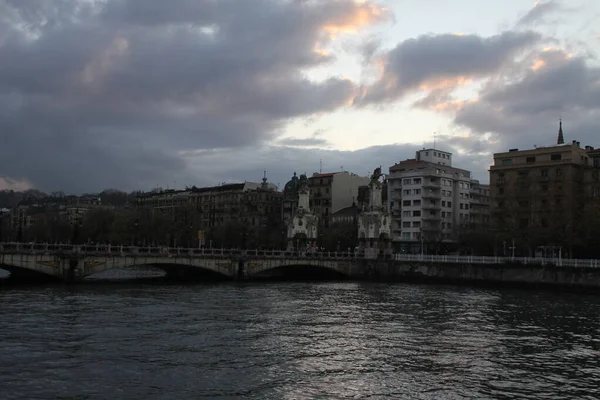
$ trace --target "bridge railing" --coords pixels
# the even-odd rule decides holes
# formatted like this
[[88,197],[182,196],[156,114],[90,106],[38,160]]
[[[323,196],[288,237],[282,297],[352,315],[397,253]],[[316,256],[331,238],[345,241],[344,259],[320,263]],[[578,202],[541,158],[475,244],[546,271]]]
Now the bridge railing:
[[352,259],[357,256],[352,252],[322,252],[275,250],[258,250],[203,248],[191,248],[158,246],[146,247],[140,246],[100,245],[44,244],[36,243],[0,243],[0,252],[10,254],[61,254],[105,256],[136,256],[165,257],[221,257],[284,258],[338,259]]
[[472,264],[501,264],[546,265],[550,265],[572,267],[587,267],[600,268],[600,260],[596,259],[581,259],[559,258],[558,257],[550,258],[508,257],[484,256],[469,256],[447,255],[396,254],[394,257],[396,261],[430,262],[435,263],[449,263]]
[[[257,250],[205,248],[191,248],[156,246],[147,247],[143,246],[129,246],[98,244],[88,245],[26,243],[0,243],[0,253],[11,254],[74,254],[94,256],[139,256],[162,257],[210,257],[233,258],[237,257],[252,258],[281,258],[288,259],[292,258],[329,259],[352,259],[361,258],[365,255],[353,252],[324,252],[273,250]],[[589,267],[600,268],[600,260],[594,259],[506,257],[486,256],[432,255],[410,254],[395,254],[390,257],[397,261],[420,262],[474,264],[511,264],[552,265],[570,267]]]

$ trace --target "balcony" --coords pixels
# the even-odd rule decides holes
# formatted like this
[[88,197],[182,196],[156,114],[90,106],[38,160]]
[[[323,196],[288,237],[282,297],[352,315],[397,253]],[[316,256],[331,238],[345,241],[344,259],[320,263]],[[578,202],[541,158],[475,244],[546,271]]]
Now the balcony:
[[422,183],[422,187],[425,188],[440,188],[441,186],[441,181],[439,180],[434,180],[436,181],[430,180],[426,180]]
[[421,197],[423,198],[440,199],[441,199],[441,193],[440,191],[428,190],[423,190]]
[[440,210],[441,208],[441,203],[439,202],[433,204],[429,202],[424,202],[422,205],[422,209],[427,210]]
[[437,221],[441,220],[441,216],[439,213],[434,215],[426,214],[421,216],[422,221]]

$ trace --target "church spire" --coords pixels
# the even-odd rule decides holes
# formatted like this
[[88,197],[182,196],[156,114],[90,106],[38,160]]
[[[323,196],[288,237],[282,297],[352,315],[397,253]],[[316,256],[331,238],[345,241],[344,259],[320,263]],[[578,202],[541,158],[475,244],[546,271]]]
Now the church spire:
[[560,145],[564,144],[564,139],[562,127],[562,119],[560,119],[559,122],[559,130],[557,144]]

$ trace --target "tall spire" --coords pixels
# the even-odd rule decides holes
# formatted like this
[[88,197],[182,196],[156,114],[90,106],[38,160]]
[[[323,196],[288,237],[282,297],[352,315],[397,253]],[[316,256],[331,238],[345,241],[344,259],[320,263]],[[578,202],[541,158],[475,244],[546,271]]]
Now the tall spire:
[[559,130],[557,144],[560,145],[564,144],[564,139],[562,127],[562,119],[560,119],[559,122]]

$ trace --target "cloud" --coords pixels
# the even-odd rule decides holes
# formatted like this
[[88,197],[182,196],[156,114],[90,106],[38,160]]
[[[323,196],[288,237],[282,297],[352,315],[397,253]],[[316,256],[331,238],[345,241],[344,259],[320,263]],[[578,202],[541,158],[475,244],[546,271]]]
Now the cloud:
[[566,140],[578,140],[585,144],[598,145],[598,132],[597,121],[600,114],[600,68],[593,66],[584,56],[574,56],[561,49],[549,49],[536,55],[535,68],[526,68],[510,82],[498,81],[491,82],[480,91],[478,102],[466,105],[457,112],[454,123],[480,135],[491,133],[497,136],[500,144],[510,143],[510,147],[541,145],[555,143],[558,126],[558,118],[564,119]]
[[326,139],[322,137],[323,131],[321,130],[314,133],[311,137],[305,138],[286,138],[282,139],[277,142],[278,145],[294,147],[326,147],[329,143]]
[[554,0],[553,1],[543,2],[536,1],[534,7],[518,21],[517,26],[525,26],[533,24],[537,22],[544,22],[547,15],[559,10],[562,9],[558,1]]
[[509,32],[485,38],[475,35],[465,35],[447,34],[422,36],[404,41],[380,57],[383,69],[382,77],[374,84],[363,89],[362,94],[355,99],[355,103],[362,105],[366,104],[395,101],[412,92],[430,92],[434,90],[452,89],[465,84],[475,78],[488,77],[498,71],[506,64],[511,62],[518,53],[540,41],[542,36],[533,32]]
[[24,181],[17,181],[8,177],[0,177],[0,190],[5,190],[24,191],[30,189],[31,189],[31,185],[28,183]]
[[59,2],[5,0],[0,3],[0,107],[0,172],[16,180],[26,180],[36,187],[49,190],[88,191],[104,187],[135,188],[153,186],[155,182],[190,179],[197,175],[186,159],[181,158],[181,151],[250,147],[275,139],[283,124],[293,118],[332,111],[347,104],[355,96],[357,88],[354,82],[335,76],[319,82],[306,79],[302,71],[331,62],[332,56],[316,50],[325,47],[336,37],[388,19],[388,12],[373,1],[356,2],[352,0],[288,2],[276,0],[257,0],[252,2],[200,0],[107,0],[91,2],[86,0],[63,0]]

